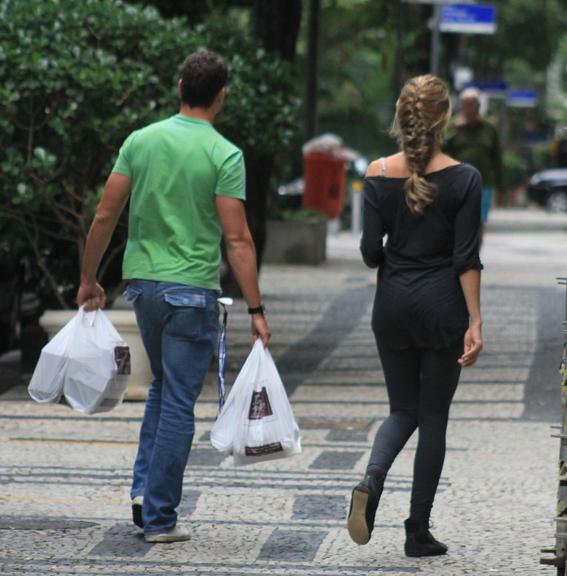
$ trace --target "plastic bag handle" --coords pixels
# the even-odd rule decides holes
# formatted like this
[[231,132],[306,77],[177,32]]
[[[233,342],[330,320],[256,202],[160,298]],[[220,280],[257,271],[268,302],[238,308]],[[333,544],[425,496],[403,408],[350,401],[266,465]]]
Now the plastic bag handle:
[[255,384],[254,391],[261,392],[261,386],[259,387],[262,381],[260,375],[264,372],[264,368],[266,361],[266,357],[267,349],[265,348],[261,339],[257,338],[253,348],[256,352],[259,358],[258,363],[258,371],[255,377]]
[[91,327],[94,326],[95,320],[98,313],[99,309],[92,311],[86,311],[83,304],[79,309],[78,313],[80,322],[81,321],[82,323],[85,319]]

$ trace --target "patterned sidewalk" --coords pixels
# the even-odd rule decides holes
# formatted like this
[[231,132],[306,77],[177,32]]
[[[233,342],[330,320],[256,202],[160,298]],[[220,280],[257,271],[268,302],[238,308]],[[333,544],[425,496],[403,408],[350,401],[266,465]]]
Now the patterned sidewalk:
[[[447,459],[434,511],[435,533],[450,549],[446,558],[408,559],[403,554],[403,522],[409,507],[414,439],[400,456],[388,479],[371,544],[360,548],[349,540],[344,520],[351,489],[363,473],[375,431],[388,410],[384,382],[369,326],[375,274],[358,263],[353,239],[346,236],[332,240],[330,262],[319,268],[269,266],[261,278],[274,335],[272,348],[302,430],[304,452],[295,458],[236,469],[209,445],[208,436],[217,411],[215,382],[207,384],[198,406],[197,441],[190,457],[181,512],[192,526],[192,541],[169,545],[147,545],[129,521],[128,487],[143,403],[128,403],[106,416],[83,417],[62,406],[41,406],[26,400],[24,386],[13,388],[0,397],[0,574],[35,576],[53,574],[100,575],[165,574],[353,576],[366,574],[444,576],[499,574],[555,574],[553,569],[539,566],[539,548],[553,542],[558,445],[550,436],[549,423],[555,423],[559,385],[556,370],[562,345],[557,326],[563,312],[562,295],[554,286],[554,276],[562,274],[558,248],[564,249],[567,234],[559,230],[512,236],[488,235],[484,255],[486,268],[483,301],[485,324],[485,352],[479,365],[464,372],[455,399],[448,434]],[[244,307],[238,303],[230,318],[229,383],[249,350],[248,323]]]

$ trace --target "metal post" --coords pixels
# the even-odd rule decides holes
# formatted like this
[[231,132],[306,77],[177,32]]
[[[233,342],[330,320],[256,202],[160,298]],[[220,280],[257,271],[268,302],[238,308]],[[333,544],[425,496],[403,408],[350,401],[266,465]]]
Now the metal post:
[[561,430],[559,434],[551,435],[560,439],[558,475],[559,476],[556,515],[556,525],[555,546],[551,548],[543,548],[542,552],[551,556],[542,557],[539,563],[557,567],[557,576],[565,576],[567,549],[567,328],[567,277],[557,278],[558,284],[565,286],[565,319],[563,323],[564,347],[560,370],[561,376],[561,386],[562,424],[553,428]]
[[565,484],[567,479],[567,364],[567,332],[564,330],[567,323],[567,279],[563,278],[559,278],[558,283],[566,286],[565,297],[565,321],[563,322],[564,332],[564,346],[560,372],[562,377],[561,387],[562,423],[560,438],[559,474],[558,491],[558,499],[556,515],[556,534],[555,557],[555,564],[557,568],[557,576],[563,576],[565,573],[565,567],[567,551],[567,534],[565,529],[567,524],[567,493]]
[[362,196],[362,185],[360,181],[357,181],[353,183],[351,191],[351,231],[354,236],[358,235],[361,231],[362,202],[361,194]]
[[435,4],[433,8],[433,23],[431,37],[430,64],[430,69],[432,74],[438,75],[439,71],[440,49],[440,32],[441,12],[442,8],[441,4]]

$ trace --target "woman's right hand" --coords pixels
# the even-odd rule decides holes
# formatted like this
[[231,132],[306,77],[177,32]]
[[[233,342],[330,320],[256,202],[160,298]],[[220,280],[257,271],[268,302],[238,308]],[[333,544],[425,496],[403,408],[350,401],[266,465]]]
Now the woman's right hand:
[[471,325],[464,335],[464,352],[458,361],[460,365],[464,368],[474,365],[477,360],[479,355],[483,348],[481,323]]

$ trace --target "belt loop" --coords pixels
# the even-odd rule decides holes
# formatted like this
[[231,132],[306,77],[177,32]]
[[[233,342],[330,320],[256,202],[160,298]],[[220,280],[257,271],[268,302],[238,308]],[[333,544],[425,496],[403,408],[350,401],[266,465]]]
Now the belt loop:
[[228,314],[227,306],[231,306],[234,301],[230,298],[223,297],[216,300],[223,307],[223,319],[221,325],[221,330],[218,348],[218,384],[219,406],[219,412],[221,411],[224,405],[225,401],[226,388],[224,374],[225,374],[226,358],[227,355],[226,346],[227,326]]

